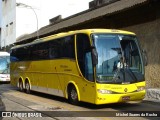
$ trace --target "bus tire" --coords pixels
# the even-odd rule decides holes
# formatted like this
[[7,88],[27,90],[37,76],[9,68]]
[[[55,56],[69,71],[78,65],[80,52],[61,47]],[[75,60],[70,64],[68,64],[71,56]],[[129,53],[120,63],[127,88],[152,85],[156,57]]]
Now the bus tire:
[[79,101],[78,100],[78,96],[76,88],[74,86],[70,86],[68,93],[68,97],[69,103],[73,104],[74,105],[78,105]]
[[30,85],[28,81],[26,81],[25,84],[25,89],[27,94],[30,94],[31,90],[30,92]]
[[19,80],[19,91],[23,92],[24,91],[23,84],[22,80]]

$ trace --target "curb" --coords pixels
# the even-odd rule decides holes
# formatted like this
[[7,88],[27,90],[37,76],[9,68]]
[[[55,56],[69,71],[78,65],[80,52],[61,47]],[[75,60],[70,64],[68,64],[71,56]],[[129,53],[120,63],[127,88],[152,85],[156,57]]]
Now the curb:
[[146,89],[146,94],[144,100],[146,100],[156,102],[160,102],[160,89],[152,88],[148,88],[150,89]]

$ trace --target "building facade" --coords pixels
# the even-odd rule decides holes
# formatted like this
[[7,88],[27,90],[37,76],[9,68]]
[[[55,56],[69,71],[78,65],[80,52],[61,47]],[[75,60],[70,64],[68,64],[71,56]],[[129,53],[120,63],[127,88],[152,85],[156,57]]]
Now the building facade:
[[16,40],[16,0],[0,0],[0,29],[1,27],[0,32],[0,48],[1,50],[5,50],[9,51],[9,46],[11,46]]

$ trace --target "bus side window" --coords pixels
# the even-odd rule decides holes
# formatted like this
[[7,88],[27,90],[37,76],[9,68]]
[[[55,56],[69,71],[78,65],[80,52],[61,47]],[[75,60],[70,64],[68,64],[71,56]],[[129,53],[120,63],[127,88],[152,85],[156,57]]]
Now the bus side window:
[[93,81],[94,80],[93,77],[93,70],[92,57],[91,52],[86,52],[85,55],[85,76],[88,80]]
[[34,45],[31,46],[31,51],[32,49],[31,55],[31,59],[34,60],[42,60],[49,59],[49,55],[48,42],[44,43],[42,43]]
[[81,72],[86,79],[90,81],[93,81],[93,67],[91,53],[90,48],[90,44],[88,35],[84,34],[77,34],[77,55],[79,67],[81,71]]
[[59,58],[61,57],[62,41],[61,39],[56,39],[58,40],[53,40],[49,42],[49,57],[50,59]]
[[[11,61],[28,61],[30,57],[30,52],[29,47],[21,47],[23,48],[18,48],[15,50],[13,50],[13,53],[11,55]],[[14,54],[17,53],[19,54]],[[19,52],[16,52],[17,51]]]
[[57,56],[58,56],[55,48],[49,48],[49,57],[50,59],[57,58]]
[[31,52],[31,58],[30,56],[31,60],[38,60],[38,55],[36,51],[37,51],[37,45],[32,45],[30,46]]
[[74,41],[74,36],[66,36],[68,37],[64,37],[56,40],[51,40],[53,41],[49,42],[49,57],[50,59],[59,58],[66,58],[73,59],[75,58],[75,54]]
[[75,58],[75,54],[74,41],[74,36],[66,36],[68,37],[64,37],[63,40],[63,48],[62,57],[73,59]]
[[39,59],[49,59],[49,53],[48,42],[44,42],[46,43],[40,43],[38,46],[38,51]]
[[11,62],[15,62],[19,61],[19,60],[16,54],[16,50],[11,50],[11,54],[10,59]]

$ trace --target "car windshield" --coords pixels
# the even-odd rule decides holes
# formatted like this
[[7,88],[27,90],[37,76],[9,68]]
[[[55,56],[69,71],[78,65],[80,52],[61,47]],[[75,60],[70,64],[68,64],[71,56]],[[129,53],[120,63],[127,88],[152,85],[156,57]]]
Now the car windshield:
[[8,74],[10,69],[9,66],[10,61],[10,57],[8,56],[0,56],[0,74]]
[[129,35],[107,34],[93,34],[92,36],[94,45],[96,49],[98,56],[98,63],[96,66],[96,78],[97,82],[108,83],[118,83],[122,84],[127,82],[128,83],[132,83],[145,80],[144,79],[144,73],[142,61],[140,51],[138,45],[137,38],[134,36]]

